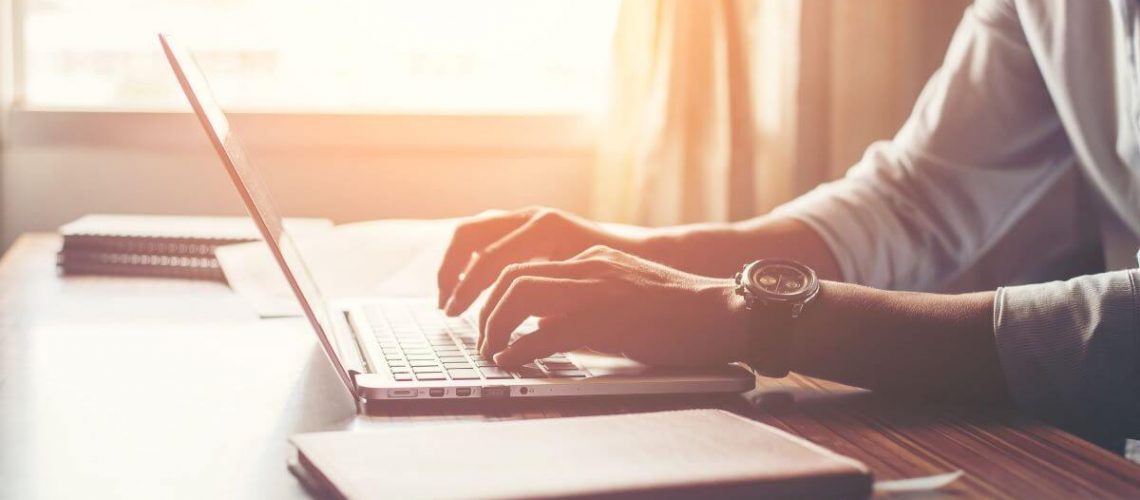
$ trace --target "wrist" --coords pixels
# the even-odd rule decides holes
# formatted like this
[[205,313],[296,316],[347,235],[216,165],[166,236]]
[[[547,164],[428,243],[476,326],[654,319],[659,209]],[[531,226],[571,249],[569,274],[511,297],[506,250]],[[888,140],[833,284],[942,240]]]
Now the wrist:
[[749,348],[751,344],[751,313],[744,298],[735,292],[736,284],[730,280],[723,280],[723,284],[717,287],[717,291],[721,318],[718,330],[721,334],[725,355],[726,362],[747,362],[749,357]]

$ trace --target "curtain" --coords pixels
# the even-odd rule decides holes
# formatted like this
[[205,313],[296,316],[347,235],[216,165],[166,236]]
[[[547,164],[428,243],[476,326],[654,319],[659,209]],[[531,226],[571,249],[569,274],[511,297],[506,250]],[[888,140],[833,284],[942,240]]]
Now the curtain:
[[842,174],[872,140],[890,137],[904,120],[921,87],[937,65],[967,0],[861,0],[855,3],[826,0],[624,0],[615,33],[610,104],[598,152],[591,203],[592,215],[598,219],[648,225],[737,220],[759,215],[818,184]]

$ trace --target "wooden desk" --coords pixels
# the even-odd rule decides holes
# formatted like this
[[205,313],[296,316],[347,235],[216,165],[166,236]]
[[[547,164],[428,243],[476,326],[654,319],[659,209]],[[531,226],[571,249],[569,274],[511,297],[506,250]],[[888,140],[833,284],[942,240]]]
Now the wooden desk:
[[[303,498],[305,494],[286,470],[287,436],[298,431],[377,428],[449,421],[548,417],[695,407],[724,407],[780,427],[867,463],[879,478],[897,478],[964,468],[966,477],[940,494],[997,497],[1140,497],[1140,467],[1058,430],[1005,411],[903,403],[805,377],[760,381],[761,388],[745,396],[514,403],[492,407],[456,406],[369,408],[370,415],[360,416],[316,349],[313,336],[301,319],[259,320],[241,299],[221,284],[171,280],[99,278],[61,279],[55,275],[53,254],[60,242],[52,235],[23,236],[0,262],[0,490],[0,498],[64,498],[105,496],[119,498]],[[797,394],[794,408],[771,408],[763,394],[788,389]],[[493,459],[494,450],[476,450],[473,456]],[[425,475],[425,487],[441,479]]]

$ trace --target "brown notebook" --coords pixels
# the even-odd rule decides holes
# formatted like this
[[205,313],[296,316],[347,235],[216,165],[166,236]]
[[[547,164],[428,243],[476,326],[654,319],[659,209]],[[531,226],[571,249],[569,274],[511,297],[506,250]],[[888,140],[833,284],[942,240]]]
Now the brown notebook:
[[486,423],[429,425],[368,432],[334,432],[295,435],[291,440],[299,453],[294,472],[314,490],[336,498],[498,498],[606,496],[678,496],[711,495],[726,497],[864,498],[871,494],[872,477],[865,465],[780,430],[721,410],[687,410],[668,412]]

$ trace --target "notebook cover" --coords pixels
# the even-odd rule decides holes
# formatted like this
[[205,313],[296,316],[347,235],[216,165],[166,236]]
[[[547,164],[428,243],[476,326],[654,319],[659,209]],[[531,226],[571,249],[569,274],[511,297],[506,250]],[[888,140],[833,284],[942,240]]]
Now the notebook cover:
[[352,499],[385,498],[499,498],[608,496],[690,497],[695,496],[789,498],[864,498],[871,494],[872,477],[865,465],[780,430],[721,410],[687,410],[683,411],[470,424],[447,424],[366,432],[338,432],[295,435],[291,440],[298,451],[299,462],[336,497]]

